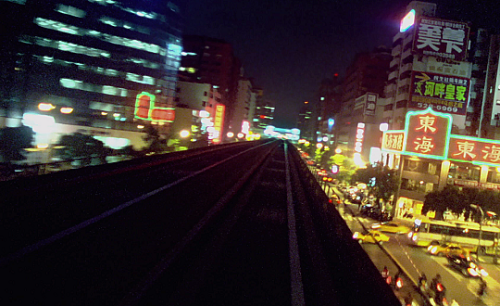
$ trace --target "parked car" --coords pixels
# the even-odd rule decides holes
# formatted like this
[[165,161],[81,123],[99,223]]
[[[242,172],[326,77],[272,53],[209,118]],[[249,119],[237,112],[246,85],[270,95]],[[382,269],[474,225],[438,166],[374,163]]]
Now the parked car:
[[389,241],[390,237],[378,231],[374,230],[369,230],[367,233],[363,234],[359,232],[355,232],[353,235],[353,239],[358,240],[359,243],[376,243],[376,241],[382,244],[384,242],[385,242]]
[[382,232],[386,232],[400,234],[406,234],[410,232],[410,228],[404,225],[394,222],[384,222],[380,223],[376,223],[372,224],[371,228],[374,229],[378,230]]
[[447,259],[450,267],[454,268],[460,272],[465,276],[470,277],[485,277],[489,274],[469,255],[460,254],[462,255],[447,255]]

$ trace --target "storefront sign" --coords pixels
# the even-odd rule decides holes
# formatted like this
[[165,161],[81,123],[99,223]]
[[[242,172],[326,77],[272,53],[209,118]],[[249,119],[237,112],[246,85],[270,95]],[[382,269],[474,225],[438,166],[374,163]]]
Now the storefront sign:
[[405,132],[403,131],[387,131],[383,133],[382,150],[389,151],[393,151],[402,152],[404,147],[405,136]]
[[413,46],[413,52],[429,56],[435,56],[447,58],[459,61],[464,61],[466,57],[467,46],[470,28],[467,23],[445,20],[423,16],[417,21]]
[[214,122],[214,137],[212,141],[215,143],[217,143],[221,142],[221,138],[223,126],[225,107],[223,104],[217,104],[215,109]]
[[465,78],[432,73],[428,72],[413,71],[412,76],[410,96],[410,108],[425,109],[431,107],[435,110],[446,113],[465,115],[467,107],[469,92],[469,79]]
[[425,111],[412,111],[407,113],[406,120],[406,133],[407,137],[405,149],[404,150],[411,155],[440,159],[446,158],[448,150],[449,136],[452,120],[451,115],[436,113],[430,108]]
[[468,62],[462,62],[450,59],[432,56],[415,56],[413,62],[413,70],[425,72],[429,72],[434,73],[451,76],[456,76],[466,78],[470,78],[472,70],[472,64]]
[[450,136],[450,144],[448,156],[448,159],[458,161],[472,162],[474,164],[483,165],[500,166],[500,141],[463,136],[455,135]]

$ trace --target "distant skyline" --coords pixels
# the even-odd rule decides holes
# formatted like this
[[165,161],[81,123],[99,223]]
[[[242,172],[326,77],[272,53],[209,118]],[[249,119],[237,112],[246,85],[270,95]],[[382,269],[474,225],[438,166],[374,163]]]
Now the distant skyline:
[[[369,1],[365,0],[337,1],[331,0],[313,0],[307,1],[289,0],[275,1],[263,0],[245,1],[223,0],[189,0],[180,4],[185,21],[183,33],[201,35],[222,39],[231,44],[237,57],[241,59],[246,77],[254,77],[255,85],[263,89],[265,97],[276,102],[275,125],[279,127],[295,127],[298,111],[304,101],[312,101],[322,79],[332,77],[335,72],[343,77],[346,69],[357,53],[369,51],[380,45],[391,46],[392,38],[399,30],[399,21],[406,7],[412,1],[390,0]],[[484,3],[474,3],[467,1],[440,0],[427,2],[437,3],[437,16],[441,18],[450,18],[468,20],[490,26],[498,27],[498,8],[488,1]]]

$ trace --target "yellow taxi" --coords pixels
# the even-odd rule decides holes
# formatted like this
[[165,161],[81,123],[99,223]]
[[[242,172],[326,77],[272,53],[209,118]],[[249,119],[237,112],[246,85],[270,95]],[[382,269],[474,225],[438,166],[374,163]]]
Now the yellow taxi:
[[376,223],[372,224],[371,228],[378,231],[383,232],[393,233],[400,234],[406,234],[410,232],[410,228],[404,225],[394,222],[383,222],[381,223]]
[[376,230],[369,230],[367,234],[363,234],[359,232],[355,232],[353,235],[353,239],[358,240],[359,243],[375,243],[376,241],[380,243],[381,245],[384,241],[385,242],[389,241],[390,237]]
[[465,248],[458,244],[454,243],[442,243],[438,245],[430,245],[427,249],[427,253],[438,256],[455,255],[457,255],[468,254],[470,250]]

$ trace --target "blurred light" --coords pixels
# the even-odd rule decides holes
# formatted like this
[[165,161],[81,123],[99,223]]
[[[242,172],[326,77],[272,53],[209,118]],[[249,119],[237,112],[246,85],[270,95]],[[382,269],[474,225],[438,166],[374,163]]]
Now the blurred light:
[[50,103],[39,103],[38,108],[41,111],[50,111],[56,107]]
[[400,32],[404,32],[407,30],[414,24],[415,20],[415,10],[413,9],[405,15],[401,21],[400,26]]
[[68,114],[72,113],[74,109],[71,107],[62,107],[60,110],[60,112],[64,114]]
[[323,144],[321,143],[317,143],[316,146],[319,150],[320,149],[323,147]]
[[361,157],[361,154],[359,153],[354,153],[353,160],[356,166],[360,167],[361,168],[362,168],[366,166],[363,161]]
[[50,146],[48,144],[37,144],[37,149],[46,149]]
[[43,133],[51,133],[53,129],[53,125],[55,124],[55,120],[53,116],[35,114],[31,113],[25,113],[23,116],[23,124],[32,128],[34,132]]
[[242,133],[238,133],[237,135],[238,139],[239,137],[240,139],[245,137],[246,136]]
[[232,132],[228,132],[227,135],[228,138],[230,138],[234,137],[234,133]]
[[146,126],[142,125],[138,125],[137,127],[138,129],[142,129]]
[[118,118],[116,117],[120,117],[120,114],[119,113],[115,113],[114,112],[113,117]]
[[101,111],[101,115],[105,116],[106,115],[109,113],[103,111],[102,113]]
[[199,113],[199,117],[203,118],[207,118],[210,117],[210,113],[204,110],[201,110]]
[[335,153],[339,154],[343,152],[342,151],[340,148],[336,148],[338,149],[335,149]]
[[323,142],[327,142],[328,141],[328,137],[326,136],[325,135],[322,139]]
[[185,138],[189,136],[190,134],[191,133],[187,130],[183,130],[181,131],[180,132],[180,136],[183,138]]
[[388,130],[388,123],[381,123],[379,127],[379,130],[383,132]]

